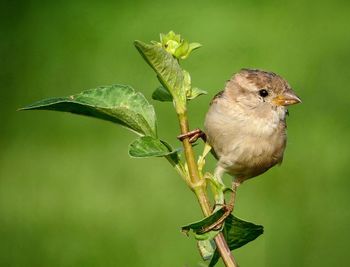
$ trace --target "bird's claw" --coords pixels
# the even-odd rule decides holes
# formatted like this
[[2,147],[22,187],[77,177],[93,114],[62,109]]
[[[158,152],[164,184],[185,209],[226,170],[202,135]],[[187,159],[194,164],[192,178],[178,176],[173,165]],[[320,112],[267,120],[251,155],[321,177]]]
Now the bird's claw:
[[212,230],[220,230],[224,222],[228,216],[232,213],[233,209],[233,205],[229,204],[222,204],[224,210],[224,214],[215,222],[212,224],[202,229],[197,233],[202,234],[203,234]]
[[190,143],[195,143],[200,137],[205,143],[206,139],[206,134],[200,129],[198,128],[194,130],[178,136],[177,137],[178,140],[182,141],[187,138],[188,138]]

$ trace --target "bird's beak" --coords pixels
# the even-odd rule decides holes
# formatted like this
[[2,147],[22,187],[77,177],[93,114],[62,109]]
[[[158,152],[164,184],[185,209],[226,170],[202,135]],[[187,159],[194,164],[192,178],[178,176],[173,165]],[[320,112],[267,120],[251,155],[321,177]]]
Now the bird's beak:
[[287,106],[300,103],[302,102],[300,98],[293,92],[295,91],[289,90],[283,93],[284,94],[279,95],[273,99],[273,101],[276,105],[281,106]]

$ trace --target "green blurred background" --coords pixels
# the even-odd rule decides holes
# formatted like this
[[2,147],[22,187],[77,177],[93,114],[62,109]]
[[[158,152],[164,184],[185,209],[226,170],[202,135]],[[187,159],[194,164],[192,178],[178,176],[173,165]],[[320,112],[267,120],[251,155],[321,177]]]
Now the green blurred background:
[[[64,96],[101,85],[117,83],[129,84],[149,97],[158,84],[154,74],[132,45],[134,38],[145,41],[158,40],[158,33],[174,30],[190,40],[204,44],[183,65],[191,74],[194,85],[209,91],[209,95],[190,104],[191,128],[201,127],[211,96],[224,87],[225,80],[242,67],[254,67],[275,71],[287,79],[304,102],[291,108],[288,123],[289,142],[283,165],[275,168],[258,178],[247,182],[239,189],[236,214],[240,217],[265,226],[265,233],[255,241],[234,252],[241,266],[308,266],[349,266],[350,182],[349,162],[350,46],[349,22],[350,6],[348,1],[191,1],[180,0],[171,2],[157,1],[16,1],[2,0],[0,6],[1,105],[0,112],[0,266],[199,266],[200,259],[194,240],[180,234],[180,226],[202,217],[194,197],[164,159],[130,159],[127,153],[129,143],[135,138],[133,134],[111,123],[64,113],[44,112],[16,112],[17,108],[43,98],[54,96]],[[171,104],[155,103],[160,136],[174,145],[179,145],[175,138],[179,131]],[[211,170],[216,164],[211,156],[208,165]]]

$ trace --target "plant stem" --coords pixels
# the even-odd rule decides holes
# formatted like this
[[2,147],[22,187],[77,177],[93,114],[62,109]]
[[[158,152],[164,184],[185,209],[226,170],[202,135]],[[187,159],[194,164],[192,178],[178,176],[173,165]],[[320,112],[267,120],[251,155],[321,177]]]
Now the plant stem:
[[[191,188],[195,193],[203,213],[205,216],[209,216],[212,212],[212,210],[208,196],[206,191],[206,187],[205,180],[200,177],[197,164],[192,147],[191,143],[189,142],[189,138],[186,138],[182,141],[184,149],[184,152],[188,168],[190,178],[190,182]],[[215,242],[218,250],[226,267],[236,267],[238,266],[232,254],[222,233],[219,233],[215,238]],[[185,134],[189,132],[189,128],[187,116],[186,112],[178,114],[179,123],[180,123],[181,134]]]

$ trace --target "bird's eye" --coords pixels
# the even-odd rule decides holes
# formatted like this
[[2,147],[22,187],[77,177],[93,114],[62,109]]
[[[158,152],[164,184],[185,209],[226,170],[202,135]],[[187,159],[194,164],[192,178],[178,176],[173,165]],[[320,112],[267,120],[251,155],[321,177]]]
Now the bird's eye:
[[265,97],[268,96],[268,91],[265,89],[261,89],[260,91],[259,89],[259,94],[261,97]]

